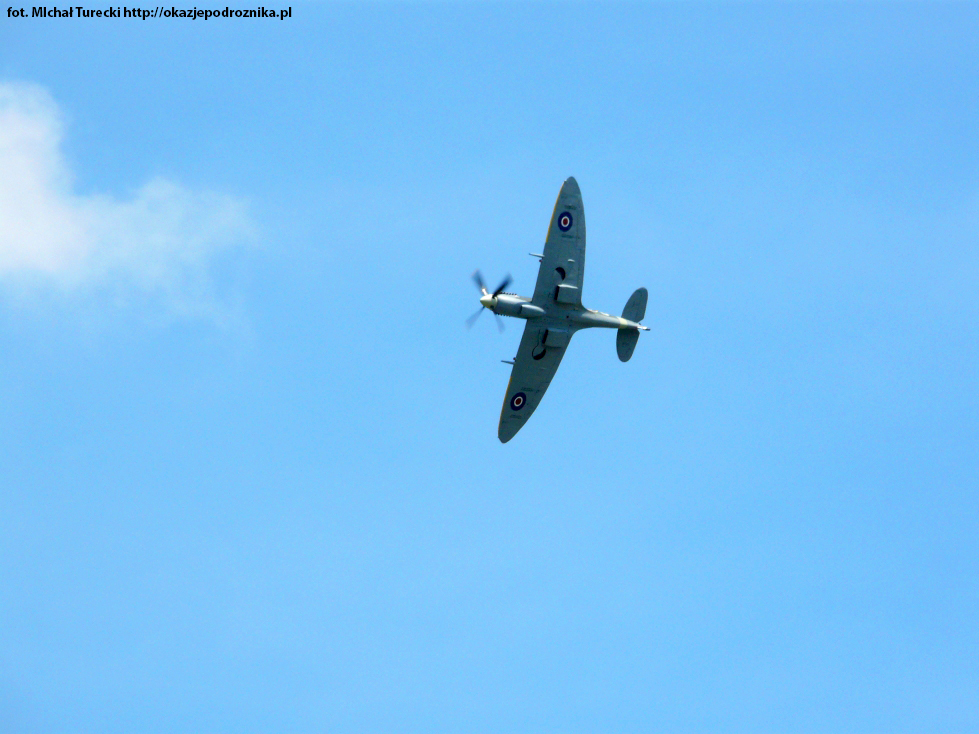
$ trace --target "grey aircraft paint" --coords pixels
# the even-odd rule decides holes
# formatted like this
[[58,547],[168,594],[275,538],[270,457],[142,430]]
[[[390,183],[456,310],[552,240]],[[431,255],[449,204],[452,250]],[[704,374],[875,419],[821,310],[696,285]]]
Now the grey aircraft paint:
[[483,289],[482,305],[497,314],[526,319],[527,323],[514,361],[501,412],[498,435],[501,442],[506,443],[522,428],[538,406],[558,368],[573,335],[580,329],[596,327],[618,329],[617,352],[621,361],[627,361],[631,356],[641,330],[649,330],[639,323],[644,316],[647,298],[646,288],[640,288],[630,298],[620,318],[584,308],[581,303],[585,261],[585,219],[581,193],[575,178],[569,177],[562,186],[553,211],[532,299],[505,293],[490,295]]

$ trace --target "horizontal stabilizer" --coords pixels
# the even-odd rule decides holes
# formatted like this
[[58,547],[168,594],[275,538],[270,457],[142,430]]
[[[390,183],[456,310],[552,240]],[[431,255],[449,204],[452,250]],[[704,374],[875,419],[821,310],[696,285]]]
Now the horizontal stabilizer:
[[621,329],[617,330],[616,345],[617,352],[619,359],[623,362],[627,362],[631,357],[639,338],[639,331],[631,328]]
[[644,317],[647,303],[648,293],[647,288],[641,287],[634,292],[627,302],[622,313],[622,318],[634,322],[640,322]]

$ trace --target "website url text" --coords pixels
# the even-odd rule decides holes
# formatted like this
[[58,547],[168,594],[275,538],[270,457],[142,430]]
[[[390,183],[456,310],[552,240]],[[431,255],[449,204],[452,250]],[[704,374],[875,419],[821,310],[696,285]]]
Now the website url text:
[[24,8],[15,9],[11,6],[7,10],[7,17],[34,18],[139,18],[143,20],[151,18],[178,18],[195,19],[226,18],[265,18],[282,20],[293,17],[291,6],[282,10],[273,10],[263,7],[248,9],[233,9],[229,7],[217,10],[187,9],[167,8],[160,6],[149,9],[121,6],[104,9],[89,9],[82,6],[70,6],[66,8],[52,7],[32,7],[29,14]]

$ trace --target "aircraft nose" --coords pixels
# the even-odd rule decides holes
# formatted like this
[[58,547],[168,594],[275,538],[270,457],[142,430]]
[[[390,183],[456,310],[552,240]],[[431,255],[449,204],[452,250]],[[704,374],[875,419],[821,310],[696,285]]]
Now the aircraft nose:
[[492,295],[487,294],[483,296],[479,299],[481,304],[488,309],[492,309],[495,299]]

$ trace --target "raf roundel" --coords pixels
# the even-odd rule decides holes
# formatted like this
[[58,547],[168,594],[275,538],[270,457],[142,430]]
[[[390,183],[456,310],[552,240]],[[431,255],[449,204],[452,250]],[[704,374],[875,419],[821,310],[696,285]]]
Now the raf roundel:
[[560,214],[558,218],[558,223],[559,229],[563,232],[567,232],[571,228],[573,221],[572,215],[566,211]]
[[526,395],[522,392],[517,392],[511,399],[510,404],[511,410],[518,411],[523,408],[526,402]]

